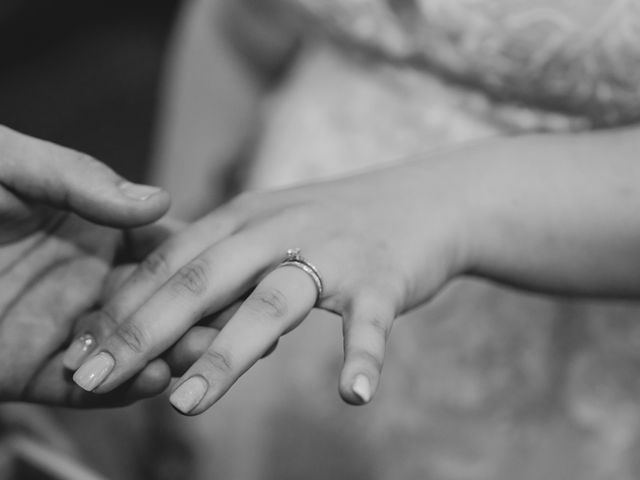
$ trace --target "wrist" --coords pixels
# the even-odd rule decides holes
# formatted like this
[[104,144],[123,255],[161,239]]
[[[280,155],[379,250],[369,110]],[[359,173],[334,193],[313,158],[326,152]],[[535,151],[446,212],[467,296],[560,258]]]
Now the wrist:
[[413,226],[413,232],[418,234],[414,245],[417,250],[419,271],[417,277],[426,280],[427,291],[422,293],[429,296],[449,281],[458,276],[473,272],[481,259],[485,255],[484,246],[487,242],[479,239],[488,237],[489,228],[486,219],[490,210],[480,203],[487,191],[488,174],[484,180],[478,181],[481,162],[477,161],[476,153],[477,146],[451,151],[444,154],[426,156],[411,162],[409,171],[405,172],[405,177],[410,179],[405,191],[420,192],[416,195],[409,195],[413,206],[404,208],[415,209],[415,218],[420,218],[419,227]]
[[449,239],[451,262],[450,278],[463,275],[491,276],[490,269],[497,256],[507,254],[504,249],[508,247],[507,236],[511,229],[510,225],[519,220],[508,216],[517,211],[514,205],[517,194],[517,179],[512,178],[513,166],[518,160],[511,147],[512,139],[481,142],[452,152],[443,159],[449,170],[450,193],[448,213],[451,217],[451,235]]
[[524,137],[508,138],[482,143],[460,152],[464,158],[459,160],[463,186],[464,211],[465,227],[463,237],[466,241],[464,262],[461,273],[493,279],[516,279],[521,273],[522,255],[530,255],[535,243],[531,241],[543,231],[547,216],[551,214],[557,206],[550,196],[557,195],[557,188],[547,188],[553,177],[555,183],[559,183],[557,150],[558,142],[563,140],[557,137],[551,138],[531,135]]

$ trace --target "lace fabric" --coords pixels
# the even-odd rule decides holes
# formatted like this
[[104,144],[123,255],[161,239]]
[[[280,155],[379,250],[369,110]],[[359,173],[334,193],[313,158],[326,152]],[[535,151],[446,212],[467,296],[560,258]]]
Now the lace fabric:
[[585,118],[594,126],[609,126],[632,123],[640,119],[640,4],[637,0],[595,1],[567,0],[558,1],[490,0],[282,0],[294,6],[323,31],[336,39],[379,54],[388,61],[405,66],[428,70],[450,81],[482,91],[495,100],[554,111]]
[[[374,405],[356,413],[337,406],[331,386],[338,368],[331,349],[339,342],[325,320],[311,317],[286,352],[273,360],[274,375],[258,391],[274,394],[268,418],[288,418],[287,427],[295,438],[307,438],[310,430],[319,441],[306,451],[294,444],[299,463],[334,457],[325,445],[341,445],[354,463],[340,466],[332,478],[536,479],[540,478],[639,479],[640,465],[632,454],[640,444],[640,385],[637,380],[638,306],[589,303],[526,295],[467,278],[449,287],[436,301],[401,318],[390,341],[382,386]],[[248,188],[277,188],[352,172],[367,167],[484,139],[518,133],[571,131],[636,122],[639,102],[637,48],[632,41],[635,30],[620,25],[637,20],[637,5],[631,2],[488,0],[410,1],[338,0],[284,0],[315,29],[304,30],[312,33],[282,86],[267,100],[261,137],[247,183]],[[320,478],[328,475],[290,474],[291,465],[278,456],[271,478]],[[271,437],[272,425],[265,443],[281,447],[285,441]],[[327,387],[309,392],[308,377]],[[362,451],[368,452],[367,462],[358,458]],[[599,38],[593,27],[600,24]]]

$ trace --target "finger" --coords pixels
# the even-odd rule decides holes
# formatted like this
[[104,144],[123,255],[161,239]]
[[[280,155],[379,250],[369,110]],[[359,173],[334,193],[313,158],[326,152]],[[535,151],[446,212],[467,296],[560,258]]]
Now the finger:
[[[235,314],[241,305],[241,302],[236,302],[230,307],[229,307],[219,314],[207,317],[201,321],[184,334],[182,338],[167,351],[163,356],[170,368],[172,376],[177,377],[183,375],[193,363],[204,354],[219,332],[233,315]],[[277,347],[277,340],[265,353],[263,357],[270,355]]]
[[[181,375],[204,353],[218,333],[238,309],[241,303],[237,302],[214,316],[206,317],[188,331],[170,348],[163,354],[163,358],[167,363],[173,376]],[[76,329],[76,337],[64,354],[63,361],[66,368],[70,370],[77,370],[97,346],[96,338],[106,338],[118,325],[112,317],[105,316],[104,311],[94,311],[79,320]],[[80,336],[77,332],[83,332]],[[274,345],[271,351],[275,349]]]
[[261,273],[271,265],[273,254],[263,240],[264,232],[256,230],[229,238],[209,249],[179,269],[148,301],[126,320],[105,340],[101,341],[95,351],[100,353],[86,360],[73,377],[83,388],[100,393],[109,391],[128,379],[151,359],[156,357],[172,345],[192,326],[209,313],[224,308],[250,288]]
[[104,164],[84,154],[41,140],[30,137],[0,126],[0,183],[28,201],[40,202],[54,207],[71,211],[93,222],[115,227],[130,227],[146,224],[156,220],[169,209],[169,195],[158,187],[134,184],[123,179]]
[[125,283],[128,278],[132,275],[135,270],[136,266],[135,264],[119,265],[111,270],[105,281],[101,294],[100,300],[100,304],[104,304],[108,302]]
[[340,380],[340,394],[346,402],[357,405],[369,403],[378,387],[384,360],[386,344],[395,316],[395,311],[392,303],[385,300],[384,295],[372,293],[362,294],[353,301],[344,316],[343,327],[345,358]]
[[[238,309],[240,305],[239,300],[215,315],[206,317],[200,321],[198,326],[190,329],[163,355],[170,367],[172,375],[180,375],[198,358],[202,355],[213,339],[214,335],[221,329]],[[70,370],[77,370],[96,347],[98,338],[106,338],[117,329],[119,322],[113,316],[108,314],[108,310],[104,309],[91,312],[77,321],[74,330],[73,338],[63,357],[63,364]],[[103,296],[107,298],[120,288],[136,267],[132,265],[120,267],[111,274],[104,288],[105,292]]]
[[[126,284],[136,270],[138,265],[131,262],[139,262],[169,238],[185,227],[183,223],[174,219],[163,218],[151,225],[128,230],[125,236],[125,243],[114,263],[117,267],[112,270],[106,281],[101,297],[101,304],[105,305],[115,296],[120,289],[126,288]],[[126,266],[121,263],[128,263]]]
[[168,350],[163,355],[171,370],[172,375],[175,377],[182,375],[208,348],[219,332],[233,316],[237,311],[241,305],[241,301],[236,301],[230,306],[215,315],[210,315],[199,321],[197,325],[191,328]]
[[221,397],[244,372],[265,354],[281,335],[298,325],[306,316],[315,304],[317,296],[316,286],[306,273],[294,267],[289,266],[276,269],[265,277],[242,305],[236,314],[219,333],[203,356],[193,365],[179,382],[170,399],[173,406],[184,414],[198,414],[205,410]]
[[220,331],[216,328],[199,326],[194,326],[170,349],[167,352],[163,357],[169,366],[172,376],[176,377],[184,374],[193,363],[205,353]]
[[170,372],[165,362],[159,361],[151,362],[141,373],[119,388],[107,395],[97,395],[84,391],[73,382],[69,371],[64,368],[60,354],[53,357],[38,374],[29,383],[20,400],[38,403],[78,408],[95,408],[124,406],[142,399],[158,395],[165,391],[171,380]]
[[[231,215],[230,209],[222,208],[214,214],[197,221],[187,228],[167,238],[149,252],[152,242],[148,241],[149,229],[137,229],[132,232],[131,242],[133,250],[144,257],[135,270],[117,292],[104,307],[116,319],[117,323],[121,323],[140,307],[156,291],[178,272],[180,268],[196,257],[211,245],[233,234],[243,218]],[[165,223],[161,226],[170,231],[181,228],[179,224]],[[156,239],[160,235],[156,232]]]
[[[104,307],[119,323],[131,315],[143,304],[148,300],[150,296],[176,274],[180,268],[198,255],[207,248],[210,239],[216,235],[211,229],[208,222],[201,221],[194,224],[186,230],[168,238],[144,257],[134,271]],[[134,249],[140,249],[139,243]],[[133,242],[140,240],[134,237]],[[229,228],[225,233],[232,229]]]
[[[74,339],[62,356],[62,364],[68,370],[67,374],[70,376],[69,370],[73,371],[79,368],[86,359],[97,347],[97,338],[105,338],[116,329],[118,325],[113,318],[109,316],[103,311],[93,311],[78,320],[75,328],[76,334]],[[164,359],[153,359],[138,376],[144,377],[146,368],[153,364],[159,363],[154,367],[157,371],[163,364],[168,372],[171,370]],[[85,332],[79,336],[76,332],[81,332]]]
[[31,233],[44,226],[47,221],[55,223],[55,215],[44,206],[39,206],[37,210],[31,205],[26,204],[23,200],[19,198],[0,184],[0,246],[4,247],[24,238]]
[[[77,324],[76,335],[64,357],[64,363],[67,368],[74,370],[78,368],[95,349],[99,342],[107,338],[128,318],[136,311],[184,265],[204,250],[208,241],[217,236],[222,237],[232,231],[235,224],[226,221],[216,216],[195,223],[189,228],[166,239],[149,254],[134,270],[124,273],[114,281],[118,284],[108,290],[109,296],[103,295],[104,301],[101,310],[84,318]],[[154,241],[180,225],[163,221],[153,232],[154,225],[133,231],[130,242],[134,251],[144,255],[147,248],[152,248]]]

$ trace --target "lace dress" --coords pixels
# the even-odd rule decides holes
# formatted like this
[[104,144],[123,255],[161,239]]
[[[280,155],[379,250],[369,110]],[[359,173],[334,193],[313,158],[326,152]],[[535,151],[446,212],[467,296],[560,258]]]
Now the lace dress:
[[[365,408],[343,406],[336,392],[341,353],[340,324],[328,314],[316,313],[282,341],[277,351],[246,376],[195,428],[209,452],[212,471],[222,478],[273,479],[430,479],[437,480],[640,479],[637,451],[640,447],[640,319],[636,305],[571,301],[524,294],[477,280],[457,281],[431,304],[398,320],[390,341],[384,374],[376,400]],[[640,122],[640,1],[549,0],[279,0],[286,4],[291,21],[303,25],[307,34],[300,55],[281,87],[270,97],[257,152],[247,177],[247,188],[277,187],[324,177],[488,137],[531,132],[561,132],[620,127]]]

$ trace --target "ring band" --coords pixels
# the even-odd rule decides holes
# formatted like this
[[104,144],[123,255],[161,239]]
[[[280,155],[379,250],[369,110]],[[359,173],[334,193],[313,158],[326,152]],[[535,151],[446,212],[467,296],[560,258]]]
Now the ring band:
[[300,248],[288,249],[285,259],[277,267],[290,266],[298,268],[308,274],[315,284],[317,292],[317,301],[319,301],[323,294],[324,288],[322,277],[316,267],[305,259],[301,254],[301,251]]

